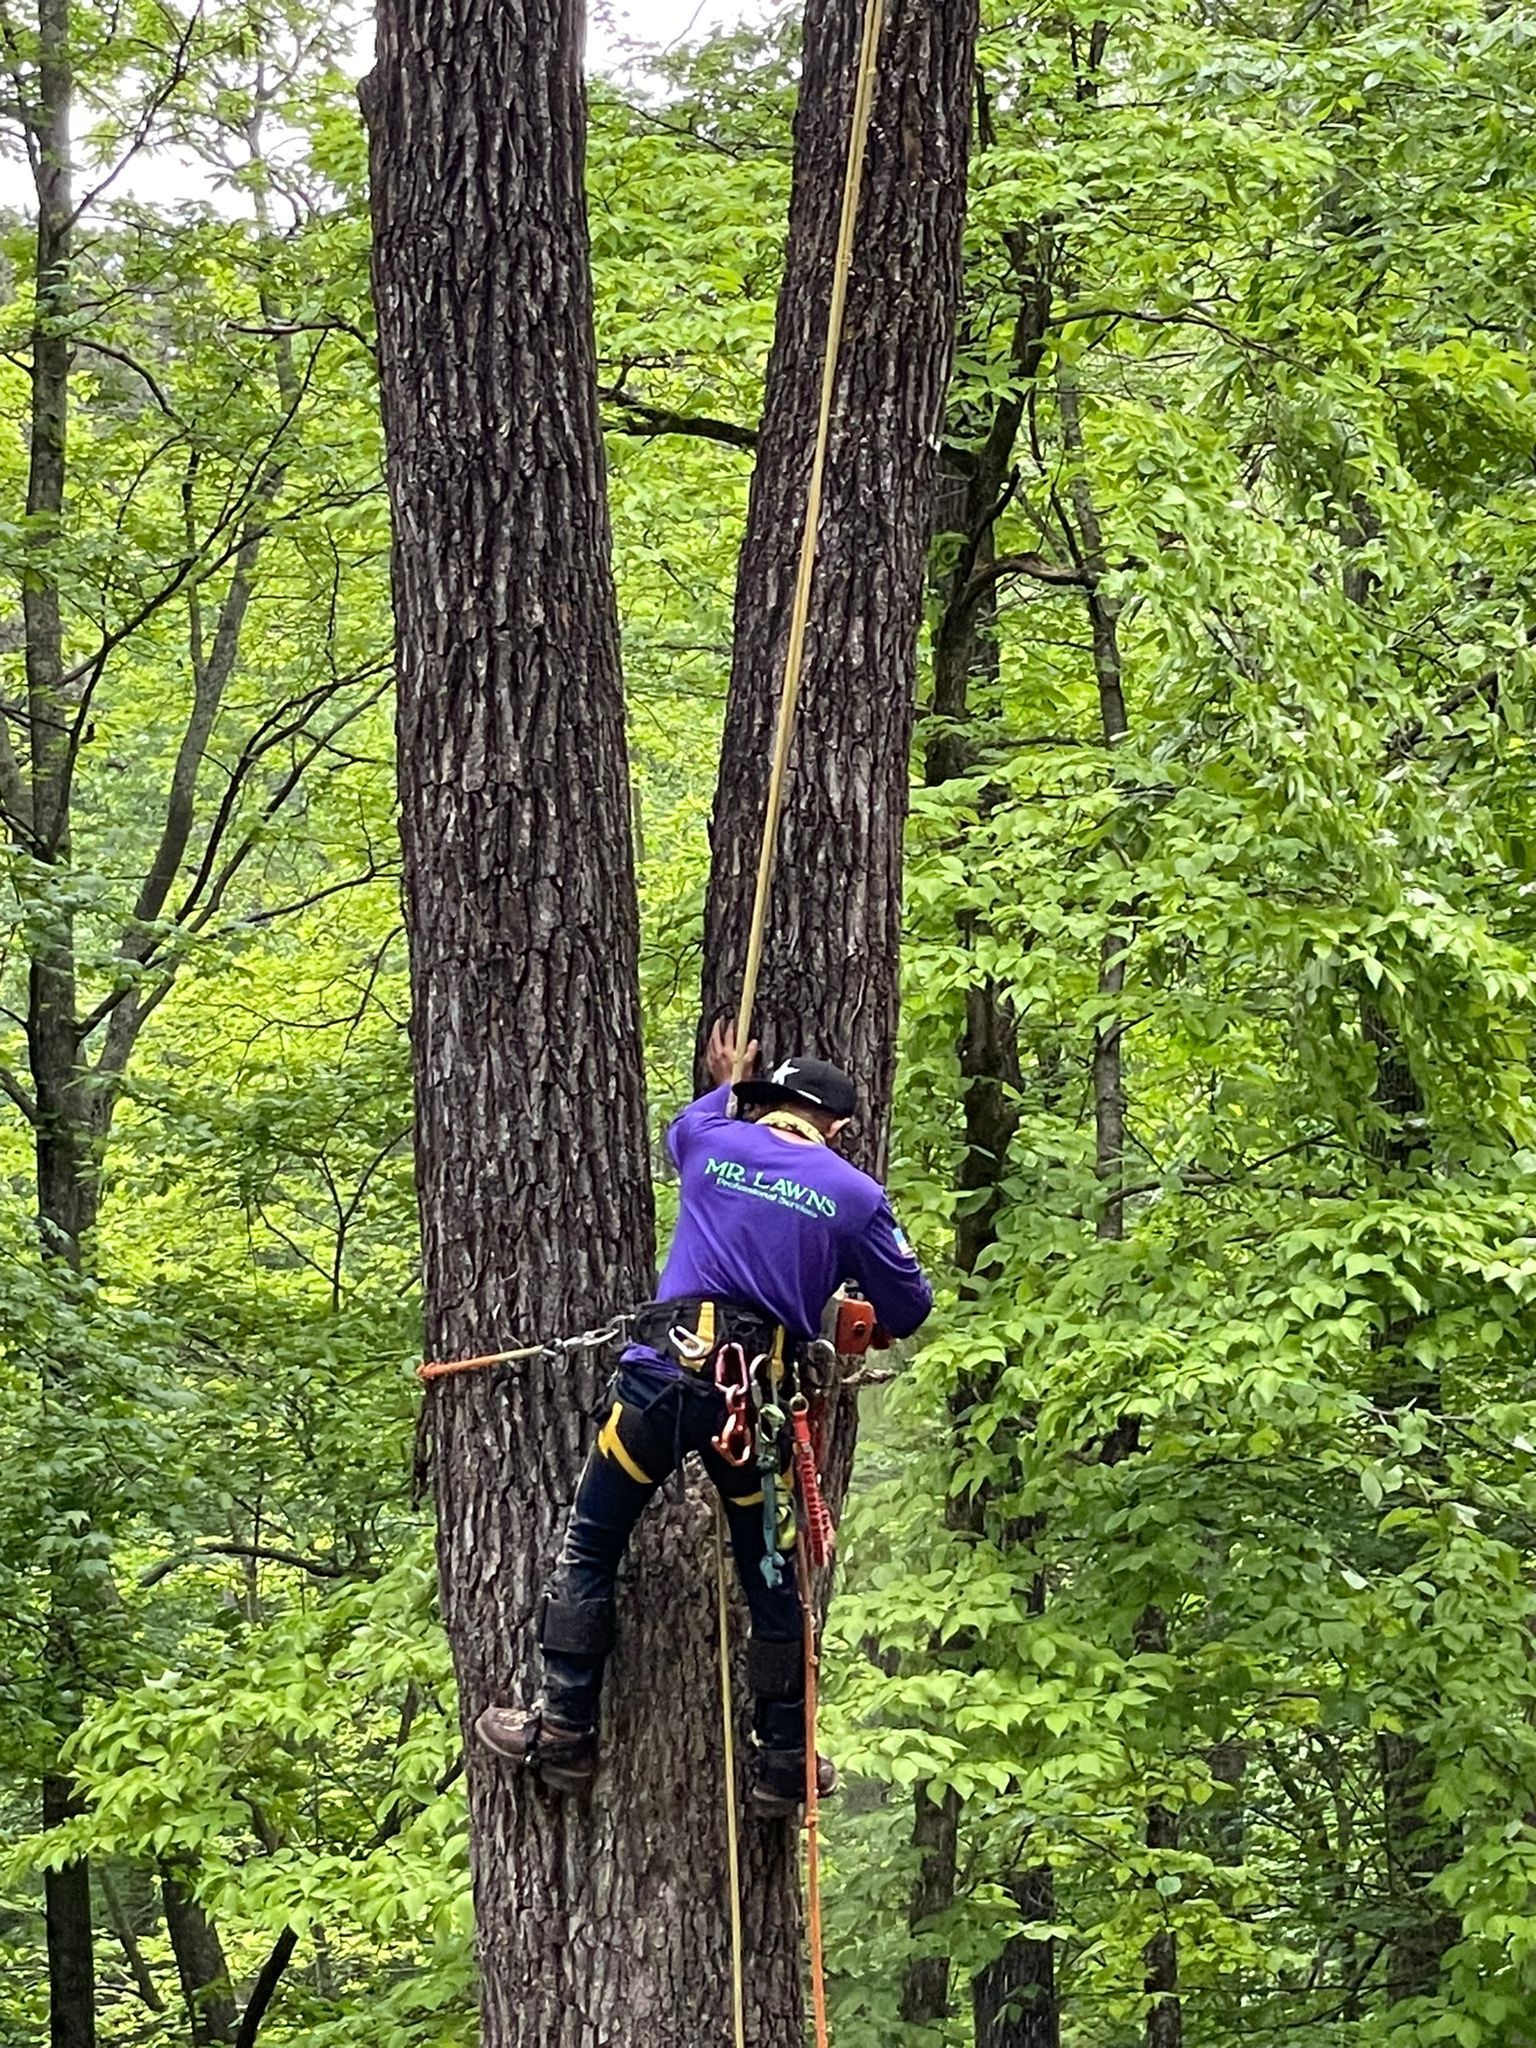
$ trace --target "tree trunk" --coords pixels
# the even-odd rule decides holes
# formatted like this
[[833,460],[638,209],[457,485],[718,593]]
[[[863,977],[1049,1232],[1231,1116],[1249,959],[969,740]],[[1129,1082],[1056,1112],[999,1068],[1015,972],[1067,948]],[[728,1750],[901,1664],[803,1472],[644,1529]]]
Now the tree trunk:
[[[1101,526],[1088,472],[1079,392],[1071,373],[1062,365],[1057,386],[1063,446],[1072,469],[1070,518],[1061,510],[1062,532],[1082,578],[1098,702],[1101,739],[1111,758],[1130,733],[1118,628],[1119,607],[1102,589],[1106,560]],[[1122,1011],[1130,912],[1126,903],[1113,903],[1100,946],[1097,989],[1101,1007],[1092,1052],[1092,1085],[1095,1132],[1095,1171],[1101,1191],[1095,1230],[1101,1243],[1125,1238],[1124,1182],[1127,1099],[1124,1068],[1124,1022]],[[1182,2048],[1183,2013],[1178,1991],[1178,1951],[1176,1930],[1165,1923],[1150,1937],[1145,1950],[1144,1988],[1151,1997],[1144,2033],[1145,2048]],[[1138,1652],[1161,1652],[1167,1649],[1166,1619],[1160,1609],[1149,1604],[1137,1619],[1135,1636]],[[1177,1847],[1177,1816],[1158,1802],[1147,1810],[1146,1841],[1149,1851]],[[1129,1456],[1140,1446],[1136,1418],[1126,1418],[1103,1446],[1106,1462]]]
[[109,1867],[98,1861],[94,1873],[112,1930],[122,1950],[140,2000],[152,2013],[164,2011],[164,2002],[142,1950],[134,1924],[134,1916],[128,1904],[123,1898]]
[[[382,389],[394,523],[401,785],[429,1349],[446,1357],[583,1329],[649,1291],[653,1251],[639,1045],[637,934],[624,725],[596,393],[582,177],[583,112],[577,15],[550,0],[489,14],[464,0],[384,0],[377,69],[368,85]],[[468,1787],[485,2048],[594,2048],[640,2032],[659,2048],[689,2048],[726,2038],[730,1977],[708,1576],[694,1509],[671,1506],[650,1515],[631,1570],[603,1733],[605,1765],[591,1798],[566,1802],[544,1795],[468,1743]],[[581,1359],[444,1382],[433,1394],[443,1600],[467,1728],[487,1700],[525,1698],[534,1604],[589,1438],[600,1368]],[[764,2048],[789,2048],[797,1964],[786,1886],[771,1915],[749,1898],[751,2037]],[[774,1868],[788,1876],[791,1829],[748,1829],[748,1843],[772,1842]]]
[[205,2048],[234,2040],[237,2012],[227,1964],[216,1926],[178,1875],[167,1868],[162,1877],[162,1895],[167,1927],[189,2020],[192,2048]]
[[[80,1268],[82,1238],[91,1223],[89,1158],[80,1110],[75,1023],[75,961],[73,919],[64,869],[69,857],[66,795],[69,752],[62,612],[57,566],[66,479],[74,241],[70,122],[73,97],[70,0],[41,0],[38,21],[37,101],[29,111],[37,202],[36,289],[31,344],[31,406],[23,605],[30,755],[29,850],[37,860],[36,938],[30,958],[27,1033],[33,1089],[38,1220],[45,1251],[67,1271]],[[88,1864],[80,1860],[44,1876],[51,2048],[95,2048],[94,1952]],[[79,1720],[78,1578],[67,1555],[50,1572],[48,1635],[59,1740],[66,1740]],[[70,1778],[50,1769],[42,1785],[43,1826],[57,1826],[77,1809]],[[67,1474],[49,1502],[52,1518],[79,1535],[74,1484]],[[43,1390],[44,1405],[69,1400],[66,1360],[52,1360]]]
[[[936,441],[951,358],[958,289],[975,27],[975,0],[890,0],[840,362],[802,693],[768,923],[757,1023],[769,1058],[800,1050],[837,1060],[857,1077],[862,1103],[855,1157],[873,1172],[882,1169],[895,1054],[902,850],[925,560],[932,523]],[[736,598],[733,668],[711,834],[712,866],[705,916],[705,1012],[732,1011],[740,981],[813,442],[835,234],[854,83],[860,9],[848,0],[808,0],[786,262]]]
[[[770,1059],[800,1048],[842,1062],[862,1091],[854,1156],[873,1172],[884,1166],[898,1012],[901,858],[924,568],[932,514],[934,450],[948,376],[958,295],[975,10],[972,0],[893,0],[885,28],[838,380],[797,734],[791,761],[755,1025]],[[734,1008],[741,975],[814,432],[835,229],[853,93],[860,10],[848,0],[809,0],[786,262],[736,599],[734,661],[711,833],[712,865],[705,917],[703,1020]],[[796,1911],[787,1843],[765,1838],[748,1846],[746,1889],[769,1921],[792,1921]],[[770,1973],[759,1968],[773,2044],[799,2041],[800,1985],[792,1953]],[[832,1417],[825,1478],[837,1504],[851,1469],[857,1418],[848,1402]]]
[[[890,0],[882,51],[838,377],[807,648],[754,1027],[770,1060],[801,1050],[839,1061],[857,1078],[862,1104],[850,1153],[876,1174],[885,1162],[899,998],[902,850],[925,562],[933,518],[936,443],[949,371],[958,298],[976,15],[974,0]],[[703,1020],[734,1009],[742,971],[816,417],[834,242],[853,94],[861,9],[850,0],[808,0],[786,262],[736,598],[733,669],[711,831],[712,864],[705,916]],[[770,1923],[796,1920],[789,1837],[763,1835],[748,1844],[746,1891]],[[789,2048],[800,2041],[800,1983],[793,1950],[780,1950],[770,1969],[757,1962],[765,2017],[760,2048]],[[850,1475],[857,1419],[847,1400],[830,1417],[825,1482],[836,1507]]]
[[[934,638],[932,711],[936,727],[926,749],[925,770],[930,787],[974,772],[977,754],[972,686],[997,680],[995,534],[1029,393],[1040,368],[1051,302],[1049,238],[1021,230],[1010,237],[1019,293],[1011,353],[1015,386],[998,404],[978,450],[962,467],[948,469],[939,530],[957,542]],[[957,1220],[954,1252],[963,1292],[975,1292],[974,1274],[995,1238],[1010,1147],[1018,1128],[1020,1072],[1016,1021],[996,983],[986,979],[969,987],[958,1051],[963,1088],[964,1139],[957,1184],[965,1199]],[[982,2048],[1005,2048],[1020,2025],[1028,2042],[1053,2042],[1059,2030],[1054,1994],[1052,1947],[1016,1936],[972,1981],[973,2019]],[[921,1956],[908,1965],[901,2010],[904,2019],[929,2025],[945,2016],[949,2002],[948,1958]],[[957,1866],[955,1823],[941,1857],[926,1853],[908,1924],[932,1917],[951,1903]],[[1054,1876],[1046,1865],[1019,1872],[1010,1886],[1019,1900],[1050,1901]],[[951,1525],[983,1528],[986,1500],[956,1495],[945,1504]],[[951,1401],[956,1433],[963,1433],[965,1412],[986,1390],[963,1384]],[[975,935],[972,918],[961,917],[958,936],[968,945]],[[1037,1578],[1031,1611],[1042,1611],[1046,1586]],[[1031,1905],[1028,1917],[1050,1919],[1052,1910]],[[918,1790],[918,1820],[929,1802]],[[1028,1996],[1020,2002],[1011,1993],[1027,1986]]]
[[[50,2048],[95,2048],[94,1951],[89,1866],[83,1859],[45,1873],[45,1926],[50,1992]],[[42,1816],[44,1829],[59,1826],[78,1812],[73,1783],[65,1776],[50,1773],[42,1782]]]
[[[998,1957],[975,1975],[972,1990],[976,2048],[1060,2048],[1060,2021],[1054,1977],[1054,1945],[1050,1942],[1019,1937],[1009,1941]],[[1021,1915],[1028,1920],[1051,1920],[1054,1916],[1054,1874],[1047,1865],[1023,1871],[1008,1887]]]
[[[919,1855],[919,1870],[908,1905],[908,1929],[915,1938],[953,1904],[956,1881],[960,1810],[959,1794],[949,1787],[936,1799],[925,1784],[914,1788],[912,1842]],[[949,2009],[950,1957],[944,1950],[913,1955],[906,1965],[899,2008],[901,2020],[908,2025],[930,2025],[945,2017]]]

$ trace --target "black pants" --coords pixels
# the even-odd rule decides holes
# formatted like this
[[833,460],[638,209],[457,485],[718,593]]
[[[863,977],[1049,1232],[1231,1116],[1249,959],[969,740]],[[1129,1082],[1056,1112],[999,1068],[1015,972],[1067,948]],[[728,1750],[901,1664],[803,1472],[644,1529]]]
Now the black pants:
[[[674,1375],[644,1364],[622,1366],[615,1385],[613,1407],[584,1468],[558,1559],[546,1590],[552,1600],[584,1603],[611,1599],[619,1566],[634,1527],[655,1492],[688,1452],[696,1451],[721,1497],[756,1643],[798,1645],[802,1637],[802,1615],[792,1556],[785,1556],[777,1587],[769,1587],[761,1567],[767,1550],[761,1477],[754,1462],[735,1468],[711,1446],[727,1415],[724,1397],[712,1382],[694,1374]],[[550,1718],[574,1727],[595,1726],[604,1665],[602,1656],[560,1654],[545,1648],[543,1703]],[[756,1697],[754,1723],[758,1738],[769,1748],[803,1748],[803,1683],[788,1697]],[[791,1690],[781,1678],[777,1691]]]

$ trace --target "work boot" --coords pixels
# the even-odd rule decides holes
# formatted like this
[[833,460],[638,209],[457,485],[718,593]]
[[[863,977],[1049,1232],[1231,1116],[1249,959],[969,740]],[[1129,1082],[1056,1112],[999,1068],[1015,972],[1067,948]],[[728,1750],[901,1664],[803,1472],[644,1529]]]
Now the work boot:
[[485,1747],[516,1766],[534,1772],[549,1788],[563,1792],[582,1791],[589,1785],[596,1770],[597,1744],[596,1729],[574,1729],[548,1718],[537,1705],[528,1711],[493,1705],[486,1708],[475,1722],[475,1733]]
[[[773,1749],[754,1743],[749,1756],[748,1781],[748,1801],[754,1812],[765,1817],[779,1817],[791,1814],[804,1802],[806,1763],[804,1748]],[[830,1759],[817,1755],[818,1799],[827,1799],[838,1790],[838,1773]]]

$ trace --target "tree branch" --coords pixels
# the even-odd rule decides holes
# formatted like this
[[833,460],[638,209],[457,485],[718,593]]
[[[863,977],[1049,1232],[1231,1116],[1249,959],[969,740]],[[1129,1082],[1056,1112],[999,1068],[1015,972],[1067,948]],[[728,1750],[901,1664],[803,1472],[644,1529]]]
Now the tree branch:
[[721,444],[750,451],[758,446],[758,430],[705,415],[694,415],[652,405],[615,386],[600,390],[599,398],[619,409],[622,416],[618,422],[609,425],[608,430],[643,438],[653,438],[670,435],[709,439]]
[[[162,832],[127,929],[120,940],[119,953],[126,960],[144,960],[153,949],[153,935],[148,928],[159,915],[183,862],[192,829],[198,778],[226,688],[234,672],[264,529],[248,523],[219,616],[210,655],[194,681],[193,702],[177,755],[166,800]],[[282,470],[275,468],[266,481],[261,501],[263,510],[270,508],[281,485]]]
[[151,1589],[179,1569],[204,1557],[235,1557],[282,1565],[305,1571],[318,1578],[339,1579],[352,1575],[360,1569],[356,1564],[332,1560],[308,1558],[298,1553],[262,1545],[252,1545],[229,1541],[207,1541],[164,1559],[141,1574],[138,1583],[141,1589]]
[[255,1982],[236,2036],[234,2048],[254,2048],[263,2019],[297,1946],[298,1934],[292,1927],[286,1927],[278,1938]]
[[6,1067],[0,1065],[0,1088],[32,1126],[36,1126],[38,1114],[35,1101],[20,1080]]

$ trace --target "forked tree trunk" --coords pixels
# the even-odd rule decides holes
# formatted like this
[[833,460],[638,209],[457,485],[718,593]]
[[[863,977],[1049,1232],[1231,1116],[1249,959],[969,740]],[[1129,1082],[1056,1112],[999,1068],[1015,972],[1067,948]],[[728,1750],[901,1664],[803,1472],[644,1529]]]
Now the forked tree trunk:
[[[975,0],[893,0],[887,14],[841,358],[807,654],[755,1024],[770,1059],[798,1050],[837,1060],[855,1075],[864,1101],[850,1155],[876,1173],[885,1163],[898,1008],[902,862],[920,615],[933,514],[937,439],[950,364],[958,295],[976,20]],[[713,821],[703,980],[705,1018],[734,1008],[740,983],[814,431],[861,13],[857,0],[808,0],[786,264],[736,599],[733,671]],[[763,1831],[747,1842],[746,1887],[754,1921],[795,1924],[791,1837]],[[759,2048],[798,2048],[800,1991],[792,1950],[758,1966]],[[848,1401],[834,1416],[826,1468],[829,1491],[838,1503],[850,1473],[857,1420]]]
[[[577,13],[557,0],[489,12],[468,0],[381,0],[378,66],[364,93],[372,134],[375,279],[395,550],[400,762],[429,1350],[448,1357],[588,1327],[649,1291],[653,1256],[637,996],[637,931],[621,689],[594,370]],[[657,2048],[692,2048],[726,2040],[729,1973],[708,1570],[688,1509],[653,1511],[621,1604],[620,1646],[607,1691],[603,1770],[590,1797],[566,1803],[532,1789],[468,1743],[468,1782],[485,2048],[594,2048],[640,2037]],[[596,1362],[450,1380],[434,1391],[442,1593],[467,1725],[488,1699],[527,1699],[534,1600],[576,1480],[602,1375]],[[775,1981],[794,1981],[793,1928],[778,1926],[754,1959]],[[753,2041],[788,2048],[791,2031],[762,2024]]]

